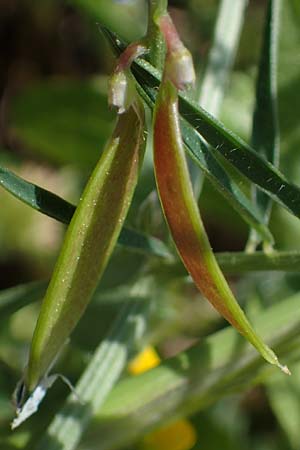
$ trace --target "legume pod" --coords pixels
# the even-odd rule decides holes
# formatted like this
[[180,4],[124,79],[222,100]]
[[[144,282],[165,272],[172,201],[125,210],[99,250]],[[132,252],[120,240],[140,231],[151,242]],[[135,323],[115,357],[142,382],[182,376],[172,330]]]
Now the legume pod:
[[217,262],[211,247],[201,219],[196,201],[194,197],[183,146],[179,124],[178,97],[176,88],[165,73],[160,89],[156,103],[154,115],[154,160],[156,181],[163,210],[174,241],[180,256],[184,264],[200,291],[226,320],[248,339],[267,361],[280,367],[284,372],[289,373],[286,366],[281,366],[274,352],[266,345],[253,329],[236,300]]
[[135,103],[129,110],[119,117],[115,130],[89,180],[70,224],[44,300],[35,330],[31,346],[28,366],[25,375],[25,385],[29,391],[33,391],[50,366],[59,351],[81,317],[101,277],[116,243],[127,213],[137,181],[139,169],[143,156],[145,144],[144,131],[144,111]]

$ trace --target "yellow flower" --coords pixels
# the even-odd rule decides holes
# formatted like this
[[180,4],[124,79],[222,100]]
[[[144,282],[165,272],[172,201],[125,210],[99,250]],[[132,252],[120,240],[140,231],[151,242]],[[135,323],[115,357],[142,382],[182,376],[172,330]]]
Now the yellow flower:
[[[185,419],[180,419],[154,431],[148,434],[142,439],[141,446],[141,450],[191,450],[195,445],[197,438],[196,431],[191,422]],[[154,348],[149,346],[147,347],[130,362],[128,366],[128,371],[133,375],[138,375],[159,365],[160,359]]]
[[152,432],[144,437],[142,443],[142,450],[189,450],[193,448],[196,442],[197,438],[196,431],[191,422],[185,419],[180,419]]
[[147,371],[159,365],[160,363],[160,359],[154,348],[149,346],[150,347],[147,347],[140,353],[129,363],[128,367],[128,371],[133,375],[137,375]]

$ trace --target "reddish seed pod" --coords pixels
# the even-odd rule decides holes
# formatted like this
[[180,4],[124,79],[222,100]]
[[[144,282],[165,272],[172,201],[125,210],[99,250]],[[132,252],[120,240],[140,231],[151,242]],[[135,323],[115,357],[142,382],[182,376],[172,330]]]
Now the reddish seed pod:
[[178,252],[187,270],[202,293],[225,319],[250,341],[267,361],[280,367],[285,373],[289,373],[287,366],[281,366],[275,354],[262,340],[253,329],[234,296],[217,262],[211,247],[199,212],[197,203],[194,197],[186,160],[180,131],[178,107],[178,97],[176,88],[165,76],[162,82],[156,103],[154,118],[154,160],[156,181],[163,210]]

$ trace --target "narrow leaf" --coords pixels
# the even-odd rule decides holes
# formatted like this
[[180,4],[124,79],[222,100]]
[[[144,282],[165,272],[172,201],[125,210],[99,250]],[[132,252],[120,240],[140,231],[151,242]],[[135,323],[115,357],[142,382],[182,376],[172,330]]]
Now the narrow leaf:
[[[218,152],[223,156],[244,175],[268,195],[294,215],[300,218],[300,191],[299,187],[288,181],[282,173],[273,165],[265,160],[250,146],[246,143],[237,135],[223,125],[220,121],[215,118],[189,98],[184,94],[180,94],[179,99],[180,112],[190,125],[191,125],[201,134],[206,141],[214,147],[213,152]],[[142,91],[142,97],[146,100],[149,96],[154,103],[157,93],[157,87],[160,82],[160,74],[146,60],[140,59],[132,64],[132,70],[139,84]],[[107,30],[104,31],[115,51],[119,54],[126,45],[122,41]]]
[[0,185],[17,198],[38,211],[55,219],[66,224],[69,223],[75,211],[76,207],[49,191],[27,181],[26,181],[9,170],[0,166]]
[[[253,125],[251,143],[256,151],[268,161],[278,167],[280,146],[277,110],[277,82],[276,78],[277,66],[277,49],[279,29],[279,14],[280,0],[269,0],[268,8],[266,16],[266,20],[262,50],[256,87],[256,103],[253,118]],[[268,223],[271,211],[272,201],[265,193],[255,190],[254,193],[256,200],[258,206],[264,216],[265,223]],[[255,234],[252,233],[250,240],[255,245],[259,244],[259,239],[255,238]]]
[[[0,185],[17,198],[38,211],[63,223],[69,224],[75,211],[76,207],[57,195],[51,192],[25,180],[15,174],[6,168],[0,167]],[[118,240],[118,244],[131,250],[161,257],[170,257],[170,253],[165,245],[158,239],[125,227],[124,226]]]

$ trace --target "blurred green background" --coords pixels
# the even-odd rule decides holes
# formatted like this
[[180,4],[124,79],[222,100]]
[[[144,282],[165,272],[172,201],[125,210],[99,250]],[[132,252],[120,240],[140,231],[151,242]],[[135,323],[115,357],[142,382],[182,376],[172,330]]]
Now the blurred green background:
[[[98,159],[114,124],[114,113],[108,109],[106,96],[107,78],[114,66],[114,58],[96,24],[101,22],[130,42],[144,34],[147,15],[146,2],[139,0],[120,2],[109,0],[7,0],[0,3],[0,165],[7,167],[26,179],[54,192],[73,203],[77,202],[87,177]],[[287,381],[277,376],[265,385],[225,399],[191,418],[198,436],[194,449],[300,450],[300,396],[299,367],[294,367],[295,377]],[[24,205],[4,191],[0,189],[0,288],[4,289],[22,283],[49,277],[63,237],[64,226]],[[299,144],[300,140],[299,114],[300,92],[300,12],[298,0],[288,0],[282,3],[278,82],[281,137],[281,170],[296,183],[300,184]],[[221,113],[221,121],[249,141],[255,93],[255,82],[267,2],[263,0],[250,0],[245,17],[245,22],[233,72],[230,77]],[[0,435],[1,449],[22,448],[29,442],[27,428],[11,437],[7,427],[12,414],[9,397],[24,363],[37,312],[36,305],[18,311],[2,324],[0,335]],[[170,1],[171,12],[184,41],[193,53],[200,76],[204,72],[220,1],[215,0]],[[247,226],[209,184],[205,183],[201,199],[202,212],[214,251],[243,250],[248,236]],[[233,280],[236,289],[250,314],[298,291],[300,278],[297,274],[256,274]],[[166,236],[154,188],[150,150],[147,154],[140,182],[128,219],[129,224],[159,237]],[[93,311],[87,315],[74,336],[74,353],[66,355],[70,378],[76,377],[84,365],[82,353],[105,333],[107,317],[114,314],[111,307],[106,306],[92,328]],[[156,314],[173,328],[183,310],[186,315],[185,323],[189,323],[195,314],[203,318],[202,335],[224,325],[208,307],[189,309],[190,305],[181,300],[186,288],[181,283],[169,286],[172,300]],[[131,282],[145,258],[117,249],[112,262],[113,273],[108,269],[102,285],[107,288]],[[280,249],[300,249],[298,221],[281,208],[275,206],[271,220],[271,228]],[[66,387],[54,387],[53,403],[57,408],[66,392]],[[178,336],[183,341],[199,332],[199,323],[196,331],[181,329]],[[45,419],[33,418],[34,428],[42,430],[49,419],[49,412]],[[160,351],[167,356],[172,345],[166,340]]]

